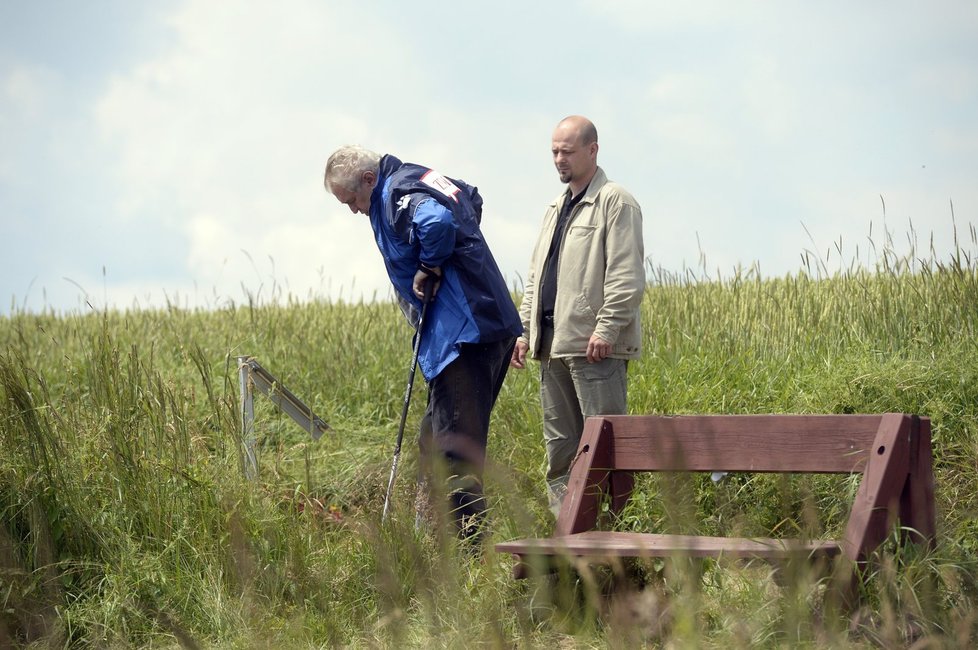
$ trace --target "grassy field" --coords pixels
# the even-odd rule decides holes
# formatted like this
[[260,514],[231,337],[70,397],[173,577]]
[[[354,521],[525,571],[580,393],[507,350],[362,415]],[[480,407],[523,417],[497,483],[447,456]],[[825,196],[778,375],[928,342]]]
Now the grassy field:
[[[860,609],[840,615],[823,607],[824,585],[812,574],[777,580],[766,565],[670,561],[630,567],[646,586],[608,588],[609,576],[599,571],[514,582],[509,556],[463,553],[442,536],[416,532],[413,525],[414,445],[406,440],[391,519],[379,524],[409,361],[411,332],[393,303],[248,301],[215,309],[11,315],[0,321],[0,646],[125,648],[514,647],[877,647],[960,648],[978,645],[978,271],[974,228],[968,244],[946,261],[896,255],[884,246],[872,271],[829,272],[807,254],[797,275],[765,280],[749,269],[726,278],[653,271],[643,306],[645,357],[630,366],[630,410],[635,413],[916,413],[932,417],[938,506],[939,545],[929,553],[888,543],[865,572]],[[706,476],[695,479],[681,499],[684,526],[704,534],[778,534],[814,524],[828,536],[838,535],[854,488],[852,478],[779,478],[736,475],[715,485]],[[545,502],[537,366],[510,372],[493,417],[488,478],[492,504],[491,541],[549,533],[553,523]],[[260,474],[254,483],[243,477],[237,368],[238,355],[253,355],[332,426],[333,431],[316,442],[259,396],[255,401]],[[648,477],[615,525],[625,530],[662,530],[671,524],[662,483]],[[418,382],[407,429],[413,431],[424,405],[424,387]]]

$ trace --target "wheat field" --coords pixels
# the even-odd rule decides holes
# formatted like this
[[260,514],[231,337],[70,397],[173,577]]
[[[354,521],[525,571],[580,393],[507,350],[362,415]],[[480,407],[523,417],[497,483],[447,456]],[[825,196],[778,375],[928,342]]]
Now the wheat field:
[[[632,413],[917,413],[932,418],[939,540],[931,551],[887,543],[863,575],[860,607],[843,613],[827,610],[818,575],[782,576],[761,564],[667,561],[630,567],[627,582],[598,568],[517,582],[510,575],[512,560],[494,553],[491,542],[551,532],[553,521],[546,507],[537,368],[510,372],[492,418],[487,485],[492,507],[487,546],[479,553],[459,548],[442,533],[414,529],[415,457],[412,437],[426,399],[422,381],[416,384],[390,520],[381,526],[380,516],[404,391],[412,333],[391,301],[231,300],[210,310],[90,310],[84,313],[16,312],[0,320],[0,647],[187,648],[462,647],[735,647],[974,647],[978,639],[978,273],[974,227],[948,260],[882,246],[871,264],[829,271],[826,259],[804,253],[797,274],[765,279],[752,268],[713,278],[703,270],[672,274],[651,267],[643,306],[644,357],[630,365],[629,406]],[[838,534],[854,489],[853,479],[732,476],[716,485],[705,475],[690,482],[682,496],[682,517],[701,534],[787,534],[812,522],[827,535]],[[252,355],[331,425],[317,442],[260,396],[254,401],[259,476],[249,481],[243,471],[237,356]],[[643,477],[636,495],[614,524],[624,530],[661,530],[666,525],[665,484]]]

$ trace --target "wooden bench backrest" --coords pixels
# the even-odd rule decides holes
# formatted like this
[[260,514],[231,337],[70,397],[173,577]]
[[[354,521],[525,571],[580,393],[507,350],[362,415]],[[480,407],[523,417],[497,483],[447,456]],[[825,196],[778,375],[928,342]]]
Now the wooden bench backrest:
[[774,415],[602,416],[588,418],[568,485],[568,492],[558,518],[555,535],[565,535],[592,529],[596,524],[600,498],[609,494],[614,511],[620,508],[631,493],[634,471],[729,471],[825,473],[864,473],[845,531],[845,554],[855,559],[880,543],[887,533],[888,513],[898,507],[905,526],[918,527],[925,538],[934,536],[933,479],[931,471],[929,419],[906,414],[890,413],[879,415]]
[[600,416],[604,426],[612,430],[611,467],[618,470],[647,471],[720,471],[853,473],[862,471],[880,427],[882,415],[819,415],[805,416],[724,415],[714,416]]

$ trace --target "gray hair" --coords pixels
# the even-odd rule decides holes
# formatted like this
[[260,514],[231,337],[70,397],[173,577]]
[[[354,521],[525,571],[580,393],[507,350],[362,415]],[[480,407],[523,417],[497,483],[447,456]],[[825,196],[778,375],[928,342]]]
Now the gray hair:
[[336,150],[327,161],[324,178],[324,185],[329,192],[335,187],[341,187],[349,191],[354,192],[358,190],[362,173],[368,171],[378,172],[381,156],[377,153],[364,148],[358,145],[346,145]]

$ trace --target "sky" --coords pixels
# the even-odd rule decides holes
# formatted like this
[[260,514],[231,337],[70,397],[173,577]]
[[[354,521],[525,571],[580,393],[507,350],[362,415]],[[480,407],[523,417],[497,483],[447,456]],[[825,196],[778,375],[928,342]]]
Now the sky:
[[625,186],[642,205],[647,268],[677,275],[693,269],[703,277],[725,277],[752,269],[770,278],[799,272],[805,251],[832,272],[856,262],[870,265],[889,234],[894,250],[948,258],[956,232],[965,248],[978,218],[978,1],[662,2],[655,0],[590,0],[403,3],[399,1],[115,0],[0,0],[0,313],[177,307],[212,309],[253,301],[389,299],[391,290],[365,216],[352,214],[322,187],[324,163],[333,149],[353,143],[425,165],[479,187],[485,201],[483,231],[510,286],[520,287],[545,208],[563,190],[549,155],[552,129],[565,115],[582,114],[593,120],[599,132],[598,162],[611,179]]

